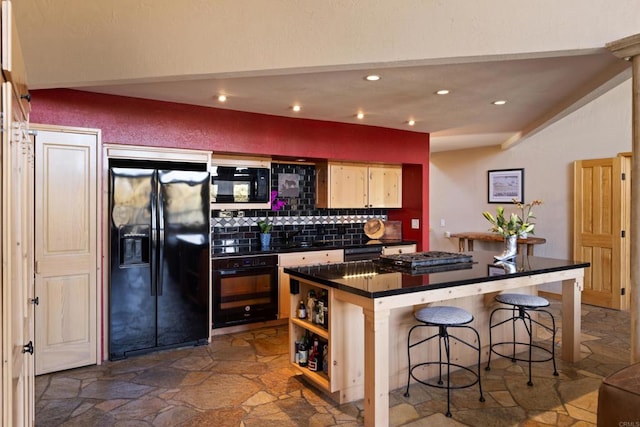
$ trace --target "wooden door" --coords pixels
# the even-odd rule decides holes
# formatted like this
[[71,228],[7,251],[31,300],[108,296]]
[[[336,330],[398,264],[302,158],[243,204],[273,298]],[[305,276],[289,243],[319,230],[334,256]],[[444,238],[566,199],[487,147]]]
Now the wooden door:
[[398,208],[402,207],[402,165],[381,165],[379,166],[369,166],[369,173],[368,196],[370,207],[391,208]]
[[582,297],[584,303],[605,307],[626,310],[629,306],[629,256],[630,240],[629,235],[630,157],[621,155],[615,158],[584,160],[574,162],[574,240],[573,251],[575,260],[587,261],[591,263],[591,267],[586,269]]
[[13,426],[30,426],[34,424],[34,392],[33,341],[34,328],[33,315],[33,209],[33,170],[34,162],[33,144],[28,135],[29,96],[27,91],[26,76],[10,2],[2,1],[2,15],[0,20],[2,77],[1,99],[2,115],[0,161],[0,234],[2,242],[0,270],[2,277],[0,283],[0,334],[2,346],[1,390],[2,402],[0,416],[2,425]]
[[39,129],[36,138],[36,197],[35,201],[36,265],[36,296],[40,299],[36,311],[36,375],[45,373],[98,363],[98,338],[97,269],[98,265],[97,252],[97,205],[98,137],[97,132],[81,132],[46,130]]
[[329,173],[330,185],[330,208],[363,208],[368,205],[367,188],[367,167],[362,165],[348,164],[331,164]]
[[3,329],[2,360],[3,397],[2,416],[4,425],[32,425],[34,420],[33,345],[33,315],[32,300],[33,278],[33,178],[33,146],[27,134],[27,124],[21,110],[16,108],[15,97],[11,83],[5,81],[2,85],[2,109],[4,113],[2,127],[2,241],[2,299],[4,308],[1,312]]

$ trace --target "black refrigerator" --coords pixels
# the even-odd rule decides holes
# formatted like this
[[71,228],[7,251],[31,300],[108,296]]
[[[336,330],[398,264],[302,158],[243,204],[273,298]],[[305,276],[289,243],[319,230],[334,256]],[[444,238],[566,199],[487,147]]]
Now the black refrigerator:
[[209,199],[210,177],[207,165],[195,164],[156,163],[112,160],[109,165],[110,274],[109,279],[109,359],[114,360],[163,348],[207,343],[210,331],[210,203]]

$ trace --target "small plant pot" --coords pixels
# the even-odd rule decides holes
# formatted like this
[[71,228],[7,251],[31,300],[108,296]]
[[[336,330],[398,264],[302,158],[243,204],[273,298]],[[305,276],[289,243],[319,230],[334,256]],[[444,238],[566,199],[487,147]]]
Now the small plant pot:
[[260,235],[261,249],[264,250],[268,250],[270,249],[271,235],[270,233],[261,233]]

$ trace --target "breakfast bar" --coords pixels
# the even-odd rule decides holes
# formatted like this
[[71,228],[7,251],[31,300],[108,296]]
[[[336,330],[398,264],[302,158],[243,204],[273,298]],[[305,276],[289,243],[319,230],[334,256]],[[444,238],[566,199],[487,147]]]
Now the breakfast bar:
[[[393,311],[418,305],[533,287],[543,284],[562,282],[562,359],[573,363],[579,360],[580,336],[580,309],[584,272],[589,263],[529,256],[525,254],[519,254],[514,263],[500,264],[494,263],[492,252],[468,252],[472,261],[414,269],[391,265],[378,261],[360,261],[337,264],[319,265],[284,269],[292,278],[291,292],[293,301],[299,299],[303,288],[315,285],[329,291],[330,320],[328,336],[332,336],[331,328],[342,330],[363,327],[362,360],[348,361],[350,366],[364,366],[363,374],[364,420],[366,426],[387,426],[389,422],[390,361],[390,336]],[[342,319],[335,319],[341,313],[331,311],[331,304],[338,306],[342,304],[361,309],[363,325],[350,325]],[[349,345],[349,340],[340,340],[329,346]],[[294,315],[290,320],[290,326],[302,324]],[[331,363],[338,365],[348,363],[344,361],[337,363],[335,359]],[[340,354],[338,350],[334,348],[330,355]],[[397,332],[394,328],[394,339]]]

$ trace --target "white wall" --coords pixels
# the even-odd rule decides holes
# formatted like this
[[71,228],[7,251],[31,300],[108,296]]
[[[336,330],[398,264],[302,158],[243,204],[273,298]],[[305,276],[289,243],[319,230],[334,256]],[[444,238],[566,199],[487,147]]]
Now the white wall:
[[[498,204],[487,204],[487,171],[493,169],[524,168],[525,184],[524,194],[526,201],[542,199],[544,204],[535,208],[536,220],[536,236],[547,238],[547,244],[535,246],[535,255],[558,258],[572,258],[573,196],[573,164],[574,160],[613,157],[622,152],[631,152],[632,87],[629,79],[553,125],[510,149],[488,148],[432,153],[430,175],[430,250],[457,251],[458,239],[444,237],[444,232],[487,231],[490,224],[480,215],[485,209],[494,212]],[[499,251],[500,247],[493,244],[476,242],[474,249]],[[558,285],[551,285],[548,290],[559,292]],[[445,227],[439,226],[442,218],[445,222]]]

